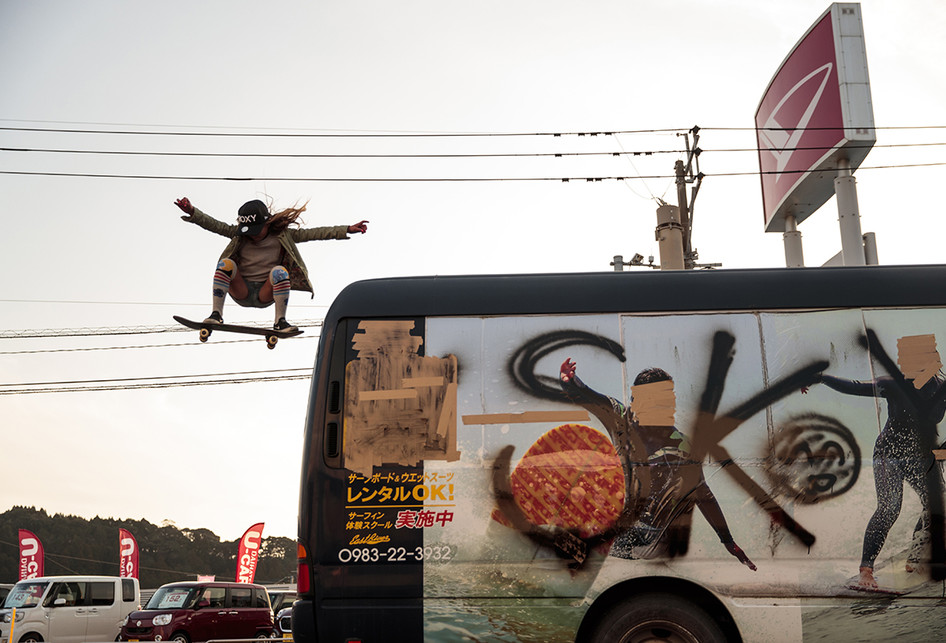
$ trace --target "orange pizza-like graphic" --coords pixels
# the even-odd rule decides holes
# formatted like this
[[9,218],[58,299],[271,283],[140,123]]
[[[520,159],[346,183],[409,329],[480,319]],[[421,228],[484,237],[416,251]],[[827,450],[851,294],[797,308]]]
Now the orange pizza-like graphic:
[[[610,440],[600,432],[582,424],[566,424],[555,428],[541,436],[527,451],[511,475],[510,485],[516,502],[530,522],[535,525],[551,525],[575,531],[580,537],[587,538],[604,532],[617,520],[624,506],[624,474],[620,461]],[[498,509],[493,511],[493,519],[508,526],[509,522]]]

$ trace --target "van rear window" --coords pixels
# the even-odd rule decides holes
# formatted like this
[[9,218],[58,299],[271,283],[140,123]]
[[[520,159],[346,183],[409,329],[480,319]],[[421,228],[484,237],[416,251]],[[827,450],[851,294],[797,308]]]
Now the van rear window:
[[133,580],[128,578],[123,578],[121,582],[122,588],[122,598],[123,602],[135,602],[135,585]]

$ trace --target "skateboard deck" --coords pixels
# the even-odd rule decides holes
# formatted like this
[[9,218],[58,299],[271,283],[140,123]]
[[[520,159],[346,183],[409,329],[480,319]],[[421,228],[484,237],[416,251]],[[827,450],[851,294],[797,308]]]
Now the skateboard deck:
[[194,321],[175,315],[174,320],[189,328],[200,331],[200,342],[206,342],[212,332],[216,331],[265,336],[268,348],[273,349],[279,339],[297,336],[304,332],[300,329],[293,331],[282,331],[266,328],[222,323],[222,324],[207,323]]
[[929,595],[941,596],[941,582],[931,580],[928,572],[907,572],[905,567],[909,549],[904,550],[877,564],[874,569],[874,573],[878,586],[870,588],[859,585],[857,576],[848,579],[846,585],[847,589],[863,593],[872,593],[893,596],[903,596],[909,594],[916,596],[926,596],[929,589],[928,585],[933,585],[934,593]]
[[865,587],[852,580],[853,581],[847,583],[846,588],[850,590],[854,590],[860,592],[877,594],[895,596],[901,596],[907,594],[908,591],[891,587],[886,587],[878,585],[877,587]]

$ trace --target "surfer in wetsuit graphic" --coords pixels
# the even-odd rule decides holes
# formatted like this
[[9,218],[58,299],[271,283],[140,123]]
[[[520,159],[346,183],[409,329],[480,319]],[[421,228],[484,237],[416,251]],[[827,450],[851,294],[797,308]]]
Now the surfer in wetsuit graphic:
[[[599,419],[608,432],[625,471],[625,507],[631,507],[636,520],[630,528],[620,531],[611,547],[611,555],[630,559],[632,549],[645,549],[649,557],[666,544],[664,537],[678,519],[690,513],[694,505],[699,509],[716,533],[728,552],[753,571],[758,569],[733,539],[724,516],[702,473],[702,463],[693,462],[689,457],[687,438],[674,427],[673,380],[667,372],[658,368],[645,369],[634,380],[634,396],[631,408],[588,387],[576,375],[576,363],[567,358],[560,367],[560,382],[562,390],[569,400],[585,408]],[[697,466],[696,484],[688,490],[686,468]]]
[[875,443],[873,454],[873,468],[877,501],[877,508],[869,520],[864,536],[858,584],[863,589],[876,589],[878,585],[873,574],[875,561],[901,511],[905,481],[917,493],[922,505],[922,513],[915,526],[911,548],[906,564],[907,571],[917,571],[923,551],[929,541],[930,520],[928,472],[936,465],[932,453],[937,437],[937,426],[946,413],[946,377],[941,370],[942,365],[933,335],[902,337],[898,342],[898,357],[904,380],[888,376],[865,382],[844,379],[822,374],[820,382],[833,389],[844,394],[883,398],[887,401],[887,420]]

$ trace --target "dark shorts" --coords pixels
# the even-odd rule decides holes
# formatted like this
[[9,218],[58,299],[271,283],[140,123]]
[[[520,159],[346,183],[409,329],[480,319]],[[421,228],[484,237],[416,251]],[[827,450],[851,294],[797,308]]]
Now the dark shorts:
[[273,304],[273,301],[265,302],[261,302],[259,298],[259,293],[266,281],[245,281],[248,289],[248,293],[246,297],[242,299],[233,298],[236,303],[242,307],[265,308]]

